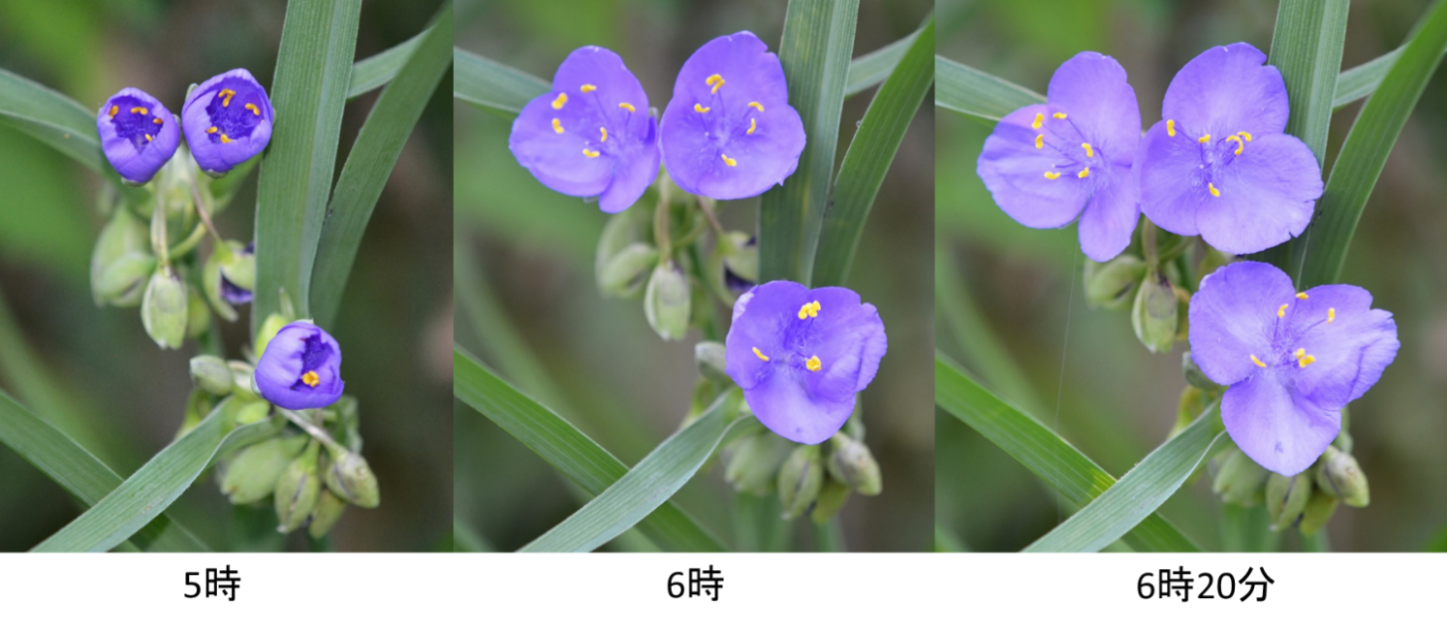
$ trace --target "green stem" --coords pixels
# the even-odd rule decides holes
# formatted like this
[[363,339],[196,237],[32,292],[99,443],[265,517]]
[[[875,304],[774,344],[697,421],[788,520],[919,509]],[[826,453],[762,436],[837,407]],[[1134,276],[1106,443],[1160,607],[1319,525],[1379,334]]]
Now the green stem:
[[195,248],[206,234],[207,230],[204,223],[198,223],[191,233],[182,242],[170,247],[170,255],[174,258],[179,258],[185,255]]

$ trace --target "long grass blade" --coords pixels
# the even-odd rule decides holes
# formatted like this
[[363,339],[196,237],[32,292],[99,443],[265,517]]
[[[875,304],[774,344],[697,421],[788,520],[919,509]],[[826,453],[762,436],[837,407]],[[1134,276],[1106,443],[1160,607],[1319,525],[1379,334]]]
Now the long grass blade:
[[988,121],[998,121],[1011,112],[1027,105],[1045,102],[1045,96],[1028,89],[960,63],[936,55],[936,106]]
[[435,30],[439,23],[435,20],[430,26],[407,40],[377,54],[354,63],[349,77],[347,99],[350,100],[383,86],[392,81],[402,69],[425,38]]
[[[915,40],[926,27],[922,28],[886,46],[851,60],[845,88],[845,99],[852,97],[884,82],[894,71],[898,63],[912,47]],[[928,21],[929,28],[933,28],[934,20],[932,16]]]
[[107,168],[97,132],[94,112],[89,112],[76,101],[60,93],[4,69],[0,69],[0,119],[42,141],[98,173],[114,172]]
[[551,89],[548,82],[517,69],[501,64],[482,56],[459,49],[454,49],[454,98],[487,109],[510,119],[521,111],[528,102]]

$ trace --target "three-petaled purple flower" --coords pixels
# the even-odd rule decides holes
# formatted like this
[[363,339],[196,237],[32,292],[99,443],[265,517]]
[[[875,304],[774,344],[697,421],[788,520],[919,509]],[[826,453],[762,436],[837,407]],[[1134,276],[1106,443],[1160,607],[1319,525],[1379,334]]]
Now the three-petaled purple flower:
[[1279,70],[1265,63],[1266,55],[1247,43],[1209,49],[1184,66],[1168,86],[1161,113],[1165,120],[1153,125],[1145,136],[1136,165],[1141,209],[1157,226],[1179,235],[1198,235],[1218,250],[1234,254],[1254,253],[1282,243],[1300,234],[1311,220],[1315,201],[1323,192],[1320,169],[1310,149],[1299,139],[1284,133],[1289,113],[1288,96]]
[[1240,262],[1229,265],[1204,278],[1189,307],[1191,355],[1206,375],[1214,381],[1227,386],[1220,410],[1226,429],[1239,448],[1264,468],[1289,477],[1310,467],[1340,432],[1342,408],[1371,388],[1394,358],[1399,347],[1395,322],[1389,312],[1371,309],[1372,296],[1365,290],[1351,285],[1325,285],[1297,293],[1286,273],[1266,263]]
[[1058,67],[1049,84],[1046,103],[1026,106],[1004,117],[986,141],[976,169],[998,206],[1016,221],[1030,228],[1058,228],[1079,217],[1079,241],[1083,252],[1093,260],[1104,262],[1118,255],[1129,246],[1139,214],[1135,184],[1130,172],[1140,138],[1140,117],[1136,96],[1121,65],[1109,56],[1087,51],[1078,54]]
[[858,294],[843,287],[828,287],[811,290],[795,282],[774,281],[756,287],[739,298],[733,308],[732,325],[726,339],[726,372],[743,390],[749,407],[760,422],[788,440],[813,445],[829,439],[846,423],[855,406],[855,395],[870,384],[888,347],[884,326],[873,304],[862,303]]
[[615,52],[590,45],[573,51],[556,70],[551,91],[531,100],[514,121],[508,144],[518,162],[545,186],[569,196],[598,197],[600,209],[612,214],[633,206],[657,176],[660,160],[656,138],[656,124],[650,114],[650,105],[642,86]]
[[336,340],[318,326],[306,321],[297,321],[282,327],[267,345],[255,368],[255,383],[261,395],[267,400],[280,407],[293,410],[327,407],[337,401],[343,393],[344,383],[340,376],[341,352]]
[[159,100],[138,89],[127,87],[105,101],[97,114],[97,128],[103,151],[108,160],[125,181],[134,184],[146,183],[171,158],[179,144],[180,130],[174,117]]
[[246,69],[235,69],[208,79],[190,92],[183,107],[182,122],[189,147],[196,162],[205,171],[214,175],[220,175],[245,162],[264,150],[270,139],[275,113],[264,89]]
[[661,150],[671,178],[683,191],[716,199],[736,199],[756,196],[793,175],[807,139],[800,116],[788,103],[788,90],[781,62],[754,33],[745,31],[715,38],[696,50],[684,64],[675,81],[673,95],[660,121]]

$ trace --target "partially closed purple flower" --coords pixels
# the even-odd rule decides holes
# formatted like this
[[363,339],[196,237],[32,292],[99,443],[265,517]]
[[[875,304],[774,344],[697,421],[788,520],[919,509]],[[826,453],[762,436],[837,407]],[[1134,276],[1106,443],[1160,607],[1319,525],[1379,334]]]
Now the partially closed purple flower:
[[1004,117],[986,141],[976,169],[998,206],[1016,221],[1030,228],[1058,228],[1079,217],[1079,239],[1082,250],[1091,259],[1102,262],[1112,259],[1128,247],[1138,219],[1137,196],[1131,170],[1140,136],[1140,117],[1136,96],[1121,65],[1109,56],[1087,51],[1078,54],[1057,68],[1049,84],[1046,104],[1029,105]]
[[344,383],[340,376],[341,352],[336,340],[324,330],[306,321],[297,321],[282,327],[267,345],[255,368],[255,383],[262,396],[279,407],[295,410],[326,407],[337,401],[343,393]]
[[109,162],[127,183],[136,184],[147,183],[173,155],[179,144],[180,130],[173,115],[157,99],[138,89],[127,87],[103,102],[97,116],[97,128],[103,151]]
[[220,175],[245,162],[264,150],[270,139],[275,113],[264,89],[246,69],[235,69],[208,79],[190,92],[183,108],[182,121],[188,144],[197,164],[209,174]]
[[1301,233],[1311,220],[1315,201],[1323,191],[1320,169],[1310,149],[1300,140],[1284,133],[1289,113],[1288,97],[1280,72],[1273,66],[1263,65],[1267,56],[1247,43],[1209,49],[1180,69],[1166,92],[1162,113],[1165,120],[1153,125],[1145,136],[1136,165],[1142,210],[1156,225],[1179,235],[1201,235],[1210,246],[1231,254],[1254,253],[1279,244]]
[[807,139],[800,116],[788,103],[788,89],[780,61],[754,33],[743,31],[733,35],[717,37],[696,50],[684,64],[675,82],[673,95],[661,119],[661,150],[671,178],[684,191],[716,199],[737,199],[755,196],[782,182],[794,172]]
[[786,439],[806,444],[817,444],[831,437],[844,425],[855,407],[855,394],[869,386],[888,347],[883,322],[872,304],[862,303],[858,294],[843,287],[828,287],[811,290],[795,282],[775,281],[758,286],[739,298],[733,308],[732,325],[726,339],[725,371],[744,391],[746,401],[760,422]]
[[657,176],[660,161],[656,138],[656,124],[650,114],[650,105],[641,85],[616,53],[595,45],[574,50],[556,71],[551,91],[530,101],[514,121],[508,145],[519,163],[544,185],[568,196],[598,197],[600,209],[612,214],[633,206]]
[[1268,470],[1290,477],[1310,467],[1340,432],[1342,408],[1371,388],[1394,358],[1399,347],[1395,322],[1389,312],[1371,309],[1372,296],[1365,290],[1351,285],[1327,285],[1296,293],[1288,276],[1272,265],[1255,262],[1239,262],[1227,266],[1203,279],[1189,306],[1191,355],[1205,374],[1215,382],[1228,386],[1220,408],[1227,431],[1242,451]]

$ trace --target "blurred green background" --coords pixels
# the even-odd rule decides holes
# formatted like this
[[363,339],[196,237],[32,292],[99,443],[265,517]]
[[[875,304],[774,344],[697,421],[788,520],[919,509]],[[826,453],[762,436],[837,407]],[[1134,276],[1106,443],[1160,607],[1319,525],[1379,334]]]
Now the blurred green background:
[[[350,509],[331,534],[331,547],[341,550],[450,550],[452,447],[450,397],[451,280],[447,245],[451,237],[451,74],[429,104],[380,198],[356,262],[334,334],[345,350],[344,374],[349,392],[360,398],[365,454],[380,481],[383,503],[377,510]],[[94,207],[101,179],[48,147],[0,123],[0,369],[0,386],[57,425],[125,477],[170,442],[179,424],[190,383],[186,360],[196,352],[192,343],[179,352],[162,352],[147,338],[136,309],[96,308],[91,299],[87,272],[91,246],[102,222]],[[281,1],[152,0],[44,2],[0,0],[0,66],[56,89],[92,108],[123,87],[136,86],[164,101],[177,115],[188,85],[238,66],[249,69],[265,87],[271,84],[286,4]],[[0,550],[26,550],[73,519],[81,509],[64,491],[13,452],[0,445]],[[215,548],[306,548],[302,530],[286,540],[275,534],[272,509],[231,509],[208,474],[170,509],[185,525]],[[362,11],[356,54],[359,60],[405,40],[424,28],[441,2],[367,1]],[[241,239],[252,234],[255,176],[218,222],[223,234]],[[339,154],[345,157],[378,92],[353,100],[346,109]],[[243,320],[222,330],[231,356],[239,358],[248,333]]]
[[[547,190],[518,165],[506,146],[512,121],[458,102],[456,109],[456,229],[459,241],[459,297],[469,275],[482,302],[501,313],[503,323],[469,314],[459,303],[457,341],[519,384],[541,373],[553,393],[533,393],[627,464],[634,464],[676,429],[686,410],[696,373],[692,355],[697,332],[684,342],[664,343],[646,324],[640,302],[602,298],[594,282],[594,249],[607,216],[594,205]],[[931,544],[933,485],[931,272],[933,108],[924,107],[913,122],[872,210],[849,285],[878,308],[888,330],[890,349],[864,399],[865,440],[882,466],[884,493],[874,499],[854,494],[841,516],[848,550],[926,550]],[[781,1],[693,2],[678,0],[557,0],[546,2],[459,2],[457,46],[550,80],[557,65],[576,47],[599,44],[621,54],[660,112],[667,105],[676,73],[693,50],[714,37],[750,29],[777,51],[786,3]],[[480,547],[516,550],[568,516],[582,504],[562,477],[526,447],[462,403],[455,400],[457,480],[453,498],[460,529]],[[933,6],[930,1],[861,1],[854,55],[867,53],[914,32]],[[673,500],[730,544],[733,496],[716,461],[679,492]],[[725,226],[754,232],[758,198],[720,204],[719,216]],[[840,158],[873,93],[873,89],[846,102],[841,122]],[[609,547],[628,550],[641,544],[627,534]],[[469,318],[488,323],[480,338]]]
[[[1152,355],[1134,339],[1128,313],[1086,309],[1078,279],[1082,264],[1075,224],[1054,232],[1026,229],[997,209],[976,173],[976,159],[993,125],[937,109],[937,248],[948,275],[960,279],[989,324],[990,336],[1018,365],[1034,394],[1016,400],[1110,472],[1119,477],[1167,437],[1184,382],[1180,369],[1181,343],[1170,354]],[[1328,528],[1332,549],[1360,551],[1412,551],[1428,547],[1447,521],[1447,462],[1441,459],[1447,439],[1447,256],[1437,241],[1447,234],[1447,99],[1447,71],[1438,71],[1398,142],[1364,214],[1341,280],[1372,291],[1376,306],[1394,313],[1402,346],[1396,360],[1372,391],[1350,406],[1356,457],[1371,481],[1371,506],[1339,509]],[[1178,68],[1208,47],[1243,41],[1269,51],[1277,2],[1241,0],[1183,1],[1151,0],[939,0],[939,54],[1044,93],[1055,67],[1078,52],[1092,49],[1115,57],[1126,69],[1139,100],[1144,127],[1158,121],[1164,91]],[[945,535],[978,550],[1020,550],[1064,519],[1051,491],[1005,453],[948,414],[936,412],[936,515]],[[1342,67],[1359,65],[1397,47],[1430,3],[1426,0],[1353,0]],[[1219,509],[1206,479],[1196,479],[1162,508],[1162,513],[1206,548],[1220,548]],[[938,346],[981,376],[982,368],[940,318]],[[1337,111],[1332,123],[1328,160],[1333,160],[1361,102]]]

